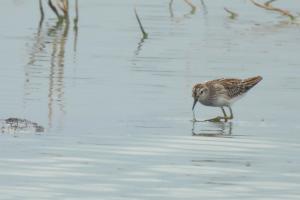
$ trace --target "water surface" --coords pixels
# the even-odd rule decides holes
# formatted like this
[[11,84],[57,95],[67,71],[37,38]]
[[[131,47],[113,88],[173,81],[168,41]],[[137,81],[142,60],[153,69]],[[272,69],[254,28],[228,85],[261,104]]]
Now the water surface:
[[[0,135],[0,195],[1,199],[182,199],[299,199],[300,175],[300,147],[299,102],[300,86],[299,53],[300,31],[298,22],[291,23],[287,17],[257,8],[250,1],[238,0],[228,2],[220,0],[212,1],[194,1],[196,11],[182,1],[153,1],[80,1],[80,16],[78,30],[74,29],[73,22],[59,24],[45,4],[46,16],[43,23],[39,24],[39,13],[37,1],[13,0],[3,0],[0,4],[1,79],[0,90],[2,94],[0,101],[1,119],[12,117],[25,118],[43,125],[47,130],[43,133],[23,132],[14,134],[5,132]],[[191,87],[198,82],[221,77],[249,77],[259,74],[265,78],[248,95],[233,106],[235,118],[231,123],[192,123],[192,107]],[[206,119],[221,114],[221,109],[197,105],[197,118]],[[297,14],[300,9],[300,5],[296,0],[277,1],[273,4]],[[133,11],[135,5],[148,34],[148,39],[142,39]],[[239,17],[235,20],[230,19],[224,10],[224,6],[238,13]]]

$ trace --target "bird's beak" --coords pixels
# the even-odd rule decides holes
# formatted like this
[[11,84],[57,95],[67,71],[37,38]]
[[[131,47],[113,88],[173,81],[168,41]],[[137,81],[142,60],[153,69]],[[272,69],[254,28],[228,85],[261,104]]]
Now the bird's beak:
[[194,98],[194,102],[192,108],[193,111],[194,109],[194,108],[197,102],[197,100],[198,99]]

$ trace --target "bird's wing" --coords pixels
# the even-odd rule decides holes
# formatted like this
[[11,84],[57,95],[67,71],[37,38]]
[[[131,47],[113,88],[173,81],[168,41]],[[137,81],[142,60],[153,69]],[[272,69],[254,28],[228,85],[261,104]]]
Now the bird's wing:
[[245,88],[243,83],[242,85],[242,80],[240,79],[220,79],[222,80],[218,80],[218,84],[222,85],[225,89],[227,92],[228,97],[233,98],[238,96],[244,93],[245,92]]

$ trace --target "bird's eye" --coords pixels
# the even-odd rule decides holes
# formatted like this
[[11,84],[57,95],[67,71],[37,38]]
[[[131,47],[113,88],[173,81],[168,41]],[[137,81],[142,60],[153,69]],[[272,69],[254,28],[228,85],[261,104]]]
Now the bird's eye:
[[201,90],[200,92],[201,96],[203,94],[203,90]]

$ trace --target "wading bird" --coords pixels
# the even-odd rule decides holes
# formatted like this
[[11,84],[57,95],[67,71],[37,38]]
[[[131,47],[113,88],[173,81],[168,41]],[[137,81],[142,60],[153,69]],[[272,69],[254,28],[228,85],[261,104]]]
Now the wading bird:
[[[223,79],[218,79],[209,81],[202,83],[196,84],[193,88],[192,92],[192,96],[194,99],[193,108],[192,106],[193,114],[193,121],[196,121],[194,109],[197,102],[207,106],[220,107],[223,113],[223,117],[219,116],[205,121],[211,121],[218,122],[222,120],[222,119],[226,122],[231,119],[233,119],[233,115],[232,111],[231,106],[234,102],[242,97],[253,87],[262,80],[262,76],[257,76],[245,79],[232,79],[234,78],[227,79],[221,78]],[[228,107],[230,111],[230,116],[228,117],[223,107]]]

